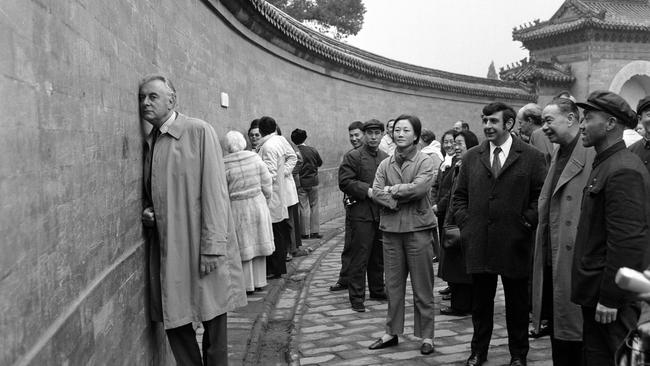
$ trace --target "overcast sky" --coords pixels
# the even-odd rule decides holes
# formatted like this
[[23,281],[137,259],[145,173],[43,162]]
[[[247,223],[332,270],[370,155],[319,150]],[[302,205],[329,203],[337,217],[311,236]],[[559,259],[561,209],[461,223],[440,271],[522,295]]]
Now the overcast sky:
[[564,1],[562,0],[401,0],[363,0],[366,10],[363,28],[357,36],[348,37],[346,42],[352,45],[377,54],[397,60],[417,65],[463,74],[485,77],[491,60],[495,62],[497,73],[499,68],[528,56],[528,51],[521,48],[521,43],[512,40],[512,28],[536,19],[545,20],[551,17]]

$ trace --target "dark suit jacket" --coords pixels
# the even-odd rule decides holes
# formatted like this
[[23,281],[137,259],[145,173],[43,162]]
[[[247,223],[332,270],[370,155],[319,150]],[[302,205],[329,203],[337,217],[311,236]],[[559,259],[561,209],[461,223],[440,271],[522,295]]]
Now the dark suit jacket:
[[458,185],[453,196],[454,216],[461,231],[466,258],[467,272],[471,274],[486,273],[498,274],[513,278],[521,278],[529,276],[534,229],[538,222],[537,202],[546,174],[545,158],[540,151],[518,139],[513,139],[512,146],[498,177],[494,177],[491,169],[489,141],[486,141],[470,150],[464,155],[458,179]]
[[644,165],[639,158],[627,149],[623,141],[619,142],[597,155],[593,164],[593,168],[584,191],[573,259],[571,301],[583,306],[594,307],[599,303],[610,308],[619,308],[627,302],[633,300],[633,294],[618,288],[614,281],[615,275],[619,268],[626,267],[638,270],[645,269],[644,257],[650,244],[649,220],[650,216],[650,177]]
[[368,146],[364,145],[345,154],[342,162],[339,168],[339,186],[340,190],[357,202],[350,206],[348,213],[351,221],[380,221],[379,205],[367,196],[368,189],[372,187],[376,172],[379,165],[388,155],[379,149],[374,153]]

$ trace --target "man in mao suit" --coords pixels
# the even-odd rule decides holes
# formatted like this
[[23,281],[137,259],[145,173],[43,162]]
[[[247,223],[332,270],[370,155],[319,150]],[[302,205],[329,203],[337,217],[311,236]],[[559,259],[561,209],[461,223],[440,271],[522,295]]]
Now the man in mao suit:
[[580,307],[570,302],[573,251],[580,212],[582,193],[592,169],[595,152],[593,148],[584,147],[580,141],[579,124],[580,116],[577,105],[568,98],[560,98],[552,101],[544,109],[542,115],[544,123],[541,129],[552,143],[558,144],[559,148],[553,153],[549,171],[539,198],[539,223],[537,228],[533,264],[532,298],[534,331],[539,331],[542,314],[548,314],[550,323],[553,366],[563,366],[582,365],[582,315]]
[[458,180],[458,186],[453,197],[453,204],[457,209],[455,216],[463,237],[467,272],[472,275],[473,282],[472,307],[473,336],[471,344],[471,354],[465,365],[482,365],[486,359],[493,328],[494,299],[499,274],[504,287],[509,349],[511,356],[510,366],[525,365],[528,351],[528,281],[533,243],[533,233],[538,221],[537,201],[546,173],[544,154],[519,139],[513,139],[509,132],[515,122],[516,114],[512,108],[500,102],[495,102],[483,107],[483,129],[487,140],[468,151],[463,158]]
[[597,153],[587,185],[584,190],[573,259],[571,301],[582,307],[584,361],[588,366],[611,365],[616,351],[630,330],[636,327],[640,310],[635,295],[618,287],[613,280],[619,268],[626,267],[641,271],[648,263],[644,261],[650,239],[649,227],[650,222],[649,211],[650,176],[640,159],[626,148],[622,131],[636,126],[636,114],[622,97],[609,91],[593,91],[585,103],[576,103],[585,111],[580,126],[583,146],[593,146]]

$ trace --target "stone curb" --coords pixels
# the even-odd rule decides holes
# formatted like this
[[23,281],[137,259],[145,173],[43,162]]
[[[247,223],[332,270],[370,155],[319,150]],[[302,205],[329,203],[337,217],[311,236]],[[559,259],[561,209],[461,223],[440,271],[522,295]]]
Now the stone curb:
[[[312,265],[302,284],[302,287],[294,309],[294,316],[292,320],[292,325],[288,345],[288,351],[289,365],[294,366],[300,366],[300,357],[298,344],[298,340],[301,330],[301,326],[300,326],[306,304],[306,299],[308,295],[310,286],[311,283],[315,274],[313,269],[320,265],[321,261],[334,249],[336,243],[331,243],[329,248],[328,248],[322,252]],[[340,228],[338,230],[334,230],[336,233],[327,239],[330,240],[340,233],[345,231]]]
[[[246,353],[243,364],[247,366],[259,365],[259,354],[261,345],[260,341],[268,326],[269,314],[273,311],[282,291],[285,287],[287,282],[299,268],[303,260],[309,256],[299,257],[300,259],[298,264],[295,257],[288,266],[286,275],[280,279],[269,290],[263,301],[264,303],[263,310],[256,318],[253,324],[247,346]],[[324,232],[322,238],[308,247],[311,255],[315,250],[339,234],[344,232],[344,228],[340,227]],[[289,343],[289,355],[293,355],[293,347],[294,330],[292,330]],[[304,283],[298,300],[303,302],[306,295]],[[313,263],[312,268],[320,263],[324,255],[322,253],[317,260]],[[312,275],[310,272],[308,278],[310,282]],[[292,328],[296,327],[294,319]],[[332,250],[329,249],[325,254]],[[294,306],[294,315],[296,308]]]

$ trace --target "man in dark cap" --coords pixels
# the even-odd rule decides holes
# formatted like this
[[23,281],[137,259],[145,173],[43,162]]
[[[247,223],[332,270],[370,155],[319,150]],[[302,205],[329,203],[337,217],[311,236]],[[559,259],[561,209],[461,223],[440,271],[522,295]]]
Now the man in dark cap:
[[630,330],[635,328],[640,310],[633,294],[618,288],[614,281],[617,270],[623,266],[637,270],[644,270],[644,258],[650,239],[648,227],[650,216],[648,202],[650,191],[650,175],[638,158],[627,149],[622,138],[624,129],[636,126],[636,116],[628,104],[617,94],[607,91],[596,91],[590,94],[586,103],[577,103],[584,111],[584,117],[580,125],[583,146],[588,147],[593,146],[597,154],[584,192],[573,257],[571,301],[581,306],[583,318],[583,341],[585,364],[592,366],[612,364],[615,352]]
[[362,147],[352,150],[345,155],[339,170],[339,188],[355,202],[349,208],[351,238],[350,243],[350,262],[348,270],[348,289],[352,310],[359,312],[364,312],[366,274],[371,299],[380,300],[386,300],[383,273],[383,256],[381,239],[379,208],[377,204],[371,199],[373,195],[372,186],[377,168],[388,155],[378,148],[384,129],[383,124],[377,120],[372,119],[364,123],[363,128],[365,143]]
[[638,102],[636,113],[637,115],[638,122],[644,126],[646,132],[644,138],[629,146],[629,150],[640,157],[650,173],[650,96],[646,96]]

